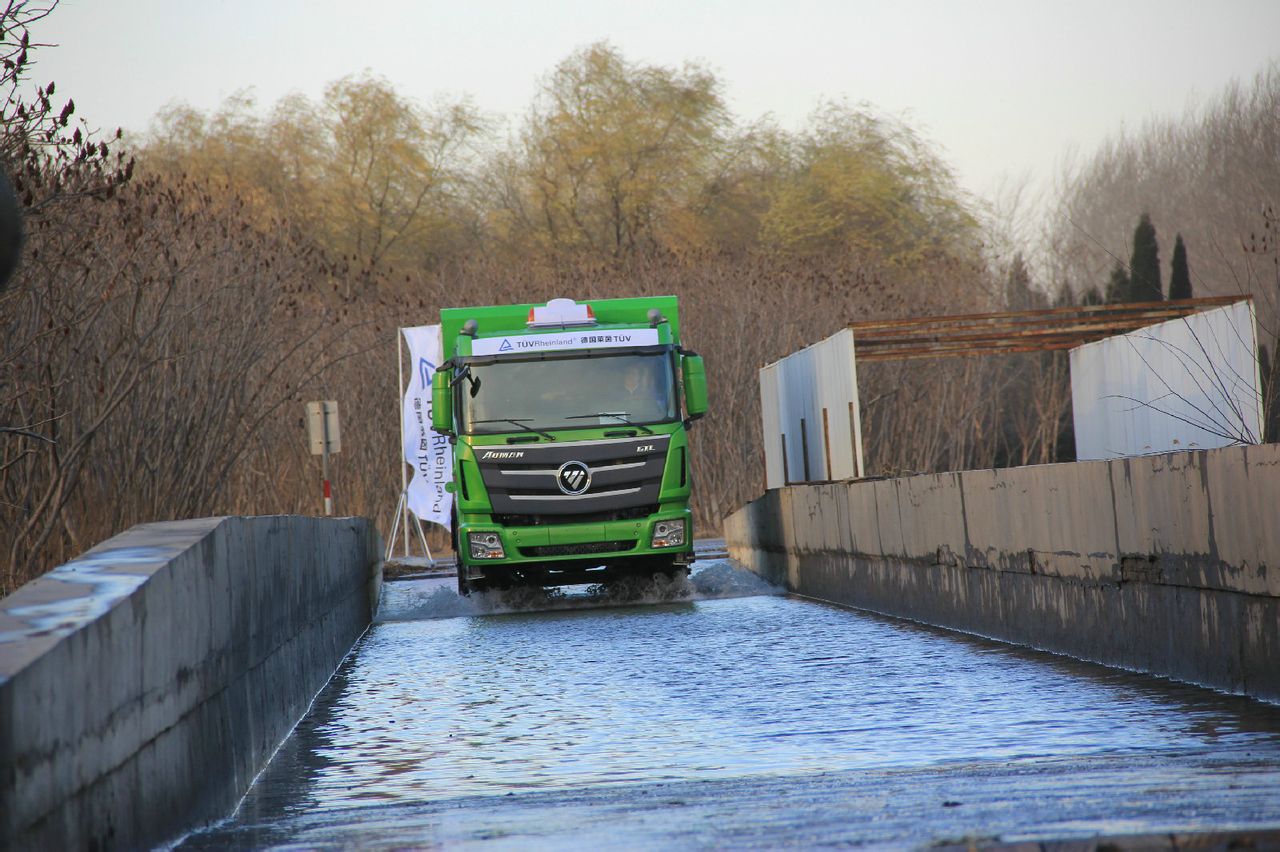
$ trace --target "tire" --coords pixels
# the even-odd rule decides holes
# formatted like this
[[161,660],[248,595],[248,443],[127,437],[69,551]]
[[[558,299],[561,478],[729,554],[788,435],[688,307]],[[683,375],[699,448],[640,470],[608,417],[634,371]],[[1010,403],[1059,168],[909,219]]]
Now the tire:
[[451,547],[454,552],[455,560],[460,567],[461,563],[461,557],[459,549],[457,511],[456,504],[451,508],[450,525],[450,539]]
[[454,554],[457,576],[457,585],[458,595],[462,597],[469,597],[472,590],[465,577],[465,569],[463,565],[458,544],[457,515],[456,502],[451,509],[450,524],[450,541]]
[[489,591],[494,587],[490,585],[490,580],[484,579],[467,580],[459,573],[458,580],[458,591],[460,596],[468,597],[473,594],[482,593]]

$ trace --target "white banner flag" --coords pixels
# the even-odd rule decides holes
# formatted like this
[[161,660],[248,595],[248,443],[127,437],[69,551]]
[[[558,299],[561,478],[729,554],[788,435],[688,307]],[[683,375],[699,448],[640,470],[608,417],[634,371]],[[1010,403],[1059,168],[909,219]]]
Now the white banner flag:
[[[407,507],[421,520],[449,527],[453,495],[445,490],[445,485],[452,480],[452,450],[448,438],[435,432],[431,425],[432,398],[431,388],[436,368],[442,361],[441,329],[439,325],[402,328],[410,353],[409,379],[403,402],[404,459],[414,470],[407,494]],[[442,375],[440,380],[447,381],[447,377]]]

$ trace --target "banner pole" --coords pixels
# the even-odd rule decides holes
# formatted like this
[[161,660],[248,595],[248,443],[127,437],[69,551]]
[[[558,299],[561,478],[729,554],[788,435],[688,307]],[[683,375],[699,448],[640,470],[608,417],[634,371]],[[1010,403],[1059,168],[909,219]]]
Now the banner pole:
[[406,468],[406,462],[403,454],[405,442],[404,405],[405,390],[403,364],[403,329],[398,327],[396,334],[399,383],[398,388],[400,419],[400,443],[397,453],[401,473],[402,485],[401,498],[397,511],[405,513],[397,518],[397,525],[403,523],[404,533],[404,557],[409,557],[410,537],[408,516],[409,512],[406,499],[408,482]]
[[395,540],[397,536],[401,518],[402,505],[406,497],[406,493],[402,492],[393,513],[393,524],[387,540],[388,542],[384,561],[390,561],[394,555]]
[[428,545],[422,525],[421,520],[415,516],[414,519],[419,540],[421,545],[428,560],[428,567],[434,567],[435,560]]

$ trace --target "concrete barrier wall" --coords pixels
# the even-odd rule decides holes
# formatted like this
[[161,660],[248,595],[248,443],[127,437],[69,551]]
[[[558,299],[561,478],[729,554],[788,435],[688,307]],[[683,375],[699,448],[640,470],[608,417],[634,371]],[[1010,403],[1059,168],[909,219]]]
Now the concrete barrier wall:
[[0,846],[19,848],[132,848],[160,843],[204,822],[228,814],[371,620],[381,577],[380,542],[369,520],[281,517],[221,518],[141,525],[111,539],[0,601]]
[[1280,702],[1280,445],[1273,444],[1123,459],[929,475],[886,480],[795,486],[768,492],[727,519],[724,531],[729,554],[756,572],[798,593],[1015,643]]

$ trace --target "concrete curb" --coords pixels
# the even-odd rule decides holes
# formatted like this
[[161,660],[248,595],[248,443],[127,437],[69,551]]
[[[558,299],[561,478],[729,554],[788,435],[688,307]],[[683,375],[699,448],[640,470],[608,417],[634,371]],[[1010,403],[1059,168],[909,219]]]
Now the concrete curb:
[[155,844],[229,812],[372,619],[381,573],[380,539],[368,519],[274,516],[253,518],[221,518],[139,525],[105,542],[0,601],[0,825],[6,845],[18,848],[130,848]]
[[1280,447],[1273,444],[1103,461],[925,475],[885,480],[801,485],[770,491],[724,521],[730,555],[757,573],[802,594],[1102,663],[1280,702]]

